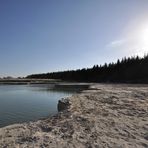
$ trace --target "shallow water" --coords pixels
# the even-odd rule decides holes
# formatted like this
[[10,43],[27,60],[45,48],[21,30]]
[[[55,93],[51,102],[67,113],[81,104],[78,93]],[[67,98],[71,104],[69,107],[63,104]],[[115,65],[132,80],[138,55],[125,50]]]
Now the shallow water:
[[30,121],[35,121],[35,120],[51,116],[57,113],[57,106],[58,100],[59,100],[63,97],[69,96],[75,93],[77,91],[75,90],[55,90],[57,89],[51,90],[51,86],[45,85],[37,85],[32,86],[28,85],[0,85],[0,127],[1,127],[16,123],[20,123]]

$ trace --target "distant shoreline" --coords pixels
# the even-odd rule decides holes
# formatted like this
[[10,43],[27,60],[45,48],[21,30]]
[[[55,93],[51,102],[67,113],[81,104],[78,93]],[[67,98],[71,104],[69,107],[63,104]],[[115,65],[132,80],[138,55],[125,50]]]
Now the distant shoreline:
[[59,82],[60,82],[60,80],[48,79],[0,79],[0,84],[4,84],[15,85],[19,85],[34,84],[53,84],[51,83],[55,84]]
[[60,80],[48,79],[4,79],[2,80],[1,78],[0,83],[0,85],[41,85],[39,84],[43,85],[41,84],[45,85],[43,84],[48,85],[52,85],[55,86],[53,87],[57,89],[66,88],[64,89],[71,88],[69,89],[75,88],[79,88],[88,89],[90,85],[95,84],[93,83],[88,83],[72,82],[65,82]]

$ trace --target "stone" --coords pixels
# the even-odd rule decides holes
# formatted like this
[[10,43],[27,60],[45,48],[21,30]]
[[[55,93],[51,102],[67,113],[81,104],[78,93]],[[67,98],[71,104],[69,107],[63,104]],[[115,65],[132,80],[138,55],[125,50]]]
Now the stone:
[[69,105],[70,105],[68,99],[62,98],[62,100],[59,100],[58,103],[57,107],[59,112],[64,110],[68,109]]

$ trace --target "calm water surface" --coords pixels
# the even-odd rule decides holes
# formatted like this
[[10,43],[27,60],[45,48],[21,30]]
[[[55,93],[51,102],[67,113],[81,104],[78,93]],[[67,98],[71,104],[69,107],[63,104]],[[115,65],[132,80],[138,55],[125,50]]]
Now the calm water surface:
[[63,97],[69,96],[76,92],[75,90],[71,91],[67,90],[53,90],[48,86],[39,86],[19,85],[0,85],[0,127],[6,126],[15,123],[20,123],[28,121],[32,121],[53,115],[57,113],[57,106],[58,100],[62,98]]

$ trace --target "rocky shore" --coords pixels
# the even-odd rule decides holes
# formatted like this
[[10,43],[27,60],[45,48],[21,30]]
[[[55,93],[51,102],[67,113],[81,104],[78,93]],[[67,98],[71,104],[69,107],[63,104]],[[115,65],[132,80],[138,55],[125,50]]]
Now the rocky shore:
[[79,94],[74,95],[66,100],[67,105],[66,110],[62,111],[57,115],[47,119],[28,123],[11,125],[0,129],[0,147],[5,148],[11,148],[15,147],[22,148],[44,147],[57,148],[118,148],[148,148],[148,85],[125,85],[127,84],[119,85],[106,85],[101,85],[94,85],[90,87],[90,89],[84,91]]

